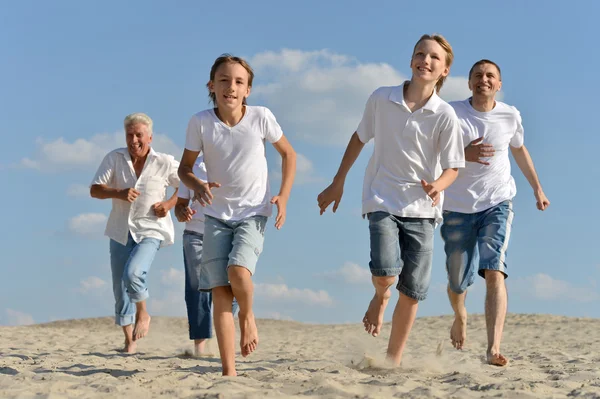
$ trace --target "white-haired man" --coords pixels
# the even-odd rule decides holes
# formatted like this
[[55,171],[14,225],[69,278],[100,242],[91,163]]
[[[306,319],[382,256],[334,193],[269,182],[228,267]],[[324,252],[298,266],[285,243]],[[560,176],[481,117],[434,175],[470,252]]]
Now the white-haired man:
[[[126,117],[124,121],[127,147],[114,150],[107,154],[101,164],[91,184],[90,194],[93,198],[104,199],[112,198],[112,208],[104,234],[110,238],[110,254],[114,296],[115,300],[115,323],[123,328],[125,339],[124,351],[128,353],[135,352],[137,340],[148,334],[151,318],[146,309],[146,301],[149,296],[146,281],[151,264],[160,247],[172,244],[174,240],[174,227],[169,212],[176,204],[179,179],[177,174],[178,162],[170,155],[156,152],[151,148],[153,121],[144,113],[134,113]],[[168,186],[175,187],[175,192],[171,198],[167,200],[166,190]]]

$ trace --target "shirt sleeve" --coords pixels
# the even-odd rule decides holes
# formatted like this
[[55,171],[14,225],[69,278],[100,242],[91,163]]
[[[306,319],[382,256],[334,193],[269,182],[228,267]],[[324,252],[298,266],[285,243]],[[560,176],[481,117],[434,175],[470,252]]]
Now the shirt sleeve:
[[178,197],[181,198],[186,199],[190,199],[191,197],[191,192],[188,187],[184,184],[180,184],[178,191]]
[[522,119],[520,114],[518,110],[515,109],[516,115],[516,129],[514,134],[510,141],[510,146],[515,148],[519,148],[523,146],[524,144],[524,130],[522,124]]
[[374,92],[367,101],[363,114],[362,118],[356,130],[359,138],[362,143],[366,143],[374,138],[375,128],[375,105],[376,101],[375,94]]
[[169,160],[170,164],[169,169],[168,182],[171,187],[178,188],[180,185],[180,180],[178,174],[179,163],[174,157],[169,155]]
[[442,169],[457,168],[465,168],[465,163],[463,137],[458,119],[454,111],[444,114],[444,119],[441,121],[438,140],[438,149],[440,157],[440,164]]
[[203,142],[201,125],[198,118],[195,114],[190,120],[186,132],[186,136],[185,149],[192,151],[203,151]]
[[267,141],[271,143],[275,143],[280,140],[283,135],[283,132],[274,115],[268,108],[264,108],[264,125],[263,138],[267,140]]
[[98,169],[90,185],[106,185],[110,186],[113,179],[116,162],[115,156],[116,154],[115,152],[111,152],[105,156]]

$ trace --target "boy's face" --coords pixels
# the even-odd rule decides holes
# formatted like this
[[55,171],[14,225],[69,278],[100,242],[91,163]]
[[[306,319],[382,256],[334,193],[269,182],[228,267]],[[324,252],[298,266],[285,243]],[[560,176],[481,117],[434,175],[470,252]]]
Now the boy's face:
[[411,60],[410,66],[412,70],[413,78],[415,78],[428,83],[438,81],[440,77],[448,75],[449,69],[446,64],[446,51],[434,40],[423,40],[417,45]]
[[245,68],[238,63],[233,63],[230,62],[220,65],[216,71],[214,80],[209,82],[209,86],[210,92],[215,94],[217,107],[222,110],[228,109],[233,110],[241,108],[244,99],[249,96],[251,88],[248,84],[249,75]]
[[474,67],[468,82],[469,89],[472,91],[474,96],[494,97],[496,93],[500,90],[502,84],[498,69],[492,64],[484,63]]

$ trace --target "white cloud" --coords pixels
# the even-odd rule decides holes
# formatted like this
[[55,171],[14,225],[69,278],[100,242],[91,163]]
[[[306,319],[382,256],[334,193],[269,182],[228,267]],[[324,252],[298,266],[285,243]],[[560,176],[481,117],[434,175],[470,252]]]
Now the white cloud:
[[[51,172],[79,167],[94,168],[98,166],[105,155],[116,148],[125,147],[125,133],[121,132],[97,134],[88,139],[80,138],[72,142],[67,141],[62,137],[51,141],[41,138],[36,139],[36,156],[23,158],[20,163],[21,167],[29,168]],[[179,160],[182,150],[167,136],[162,134],[154,133],[152,146],[156,151],[169,153]]]
[[540,273],[535,275],[518,279],[514,283],[515,290],[536,299],[543,300],[566,300],[576,302],[591,302],[600,300],[600,294],[593,287],[577,286],[567,281],[556,279],[546,274]]
[[289,301],[297,303],[303,303],[308,305],[327,306],[333,306],[333,300],[327,292],[323,290],[319,290],[317,291],[306,288],[302,289],[296,288],[290,288],[285,284],[256,283],[254,292],[257,298],[263,298],[268,300],[285,301]]
[[85,213],[72,217],[68,222],[68,229],[73,233],[86,236],[95,236],[102,235],[107,219],[106,215],[99,213]]
[[103,289],[107,288],[107,282],[98,277],[94,276],[91,276],[81,281],[77,291],[84,294],[102,291]]
[[291,316],[285,315],[279,312],[273,311],[258,311],[257,310],[256,315],[257,318],[266,319],[278,320],[293,321],[293,319]]
[[339,269],[332,271],[327,271],[316,275],[332,281],[351,284],[364,284],[371,285],[371,273],[369,269],[350,262],[345,262]]
[[89,198],[90,196],[90,189],[88,186],[81,184],[71,184],[67,189],[67,194],[69,197],[78,198]]
[[184,270],[180,269],[172,268],[172,267],[165,271],[161,269],[161,283],[167,286],[184,287],[185,283],[185,274]]
[[5,324],[11,326],[27,325],[34,324],[35,322],[32,316],[28,314],[8,308],[5,308],[5,320],[6,320]]
[[[296,173],[294,183],[295,185],[324,182],[324,179],[316,174],[316,171],[312,161],[302,154],[297,153],[296,168]],[[277,170],[273,170],[271,173],[274,179],[279,180],[282,178],[281,167],[282,162],[280,157],[277,158],[279,167]]]
[[[350,56],[334,53],[328,50],[308,51],[285,49],[278,52],[265,52],[257,54],[251,59],[251,63],[259,76],[269,77],[270,81],[253,87],[253,96],[271,108],[285,130],[292,132],[294,136],[313,143],[322,144],[345,145],[360,121],[368,97],[377,87],[402,83],[407,77],[386,63],[362,63]],[[469,94],[466,77],[448,77],[442,92],[442,97],[448,100],[467,98]]]

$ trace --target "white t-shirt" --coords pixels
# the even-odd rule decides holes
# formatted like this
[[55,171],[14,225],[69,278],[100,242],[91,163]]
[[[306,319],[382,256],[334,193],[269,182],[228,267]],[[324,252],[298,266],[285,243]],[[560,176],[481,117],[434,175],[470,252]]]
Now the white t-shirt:
[[[191,209],[196,211],[189,222],[186,222],[185,230],[193,231],[200,234],[204,234],[204,208],[200,205],[198,201],[193,200],[189,206]],[[207,181],[206,168],[203,161],[203,155],[200,155],[193,167],[193,172],[196,177],[203,181]],[[194,191],[189,189],[188,187],[181,183],[178,192],[178,197],[181,198],[191,200],[194,196]]]
[[113,198],[111,212],[106,226],[105,235],[123,245],[127,244],[129,231],[137,244],[144,238],[154,238],[162,240],[161,246],[173,244],[174,240],[174,228],[170,213],[165,217],[157,217],[152,209],[153,204],[167,200],[166,186],[177,188],[179,184],[178,170],[179,164],[171,155],[156,152],[151,148],[139,178],[137,177],[127,148],[120,148],[107,154],[99,167],[91,185],[100,184],[117,189],[134,188],[141,193],[133,203]]
[[185,149],[203,152],[208,181],[220,183],[221,187],[212,189],[213,197],[212,204],[204,207],[204,214],[224,220],[240,220],[255,215],[271,216],[272,209],[266,157],[265,140],[275,144],[284,134],[272,113],[268,108],[257,106],[246,106],[246,113],[235,127],[226,126],[216,115],[212,108],[193,115],[187,128]]
[[462,131],[465,146],[479,137],[484,137],[483,143],[492,144],[495,151],[494,156],[485,159],[490,165],[483,165],[476,162],[467,162],[465,168],[460,171],[457,179],[446,191],[446,196],[443,209],[462,213],[474,213],[486,210],[506,200],[512,199],[516,194],[516,186],[511,173],[511,167],[509,157],[509,145],[519,149],[524,143],[524,132],[519,111],[514,107],[498,101],[493,109],[488,112],[479,112],[473,108],[468,99],[450,103],[457,113]]
[[403,98],[403,85],[379,88],[369,98],[361,121],[357,129],[358,138],[365,143],[374,138],[374,151],[367,168],[364,180],[362,210],[363,214],[378,211],[383,211],[400,217],[434,218],[437,223],[441,222],[441,200],[436,207],[432,207],[432,202],[423,189],[420,181],[423,179],[430,183],[439,178],[443,169],[464,167],[464,153],[462,137],[454,110],[435,93],[421,109],[411,112]]

